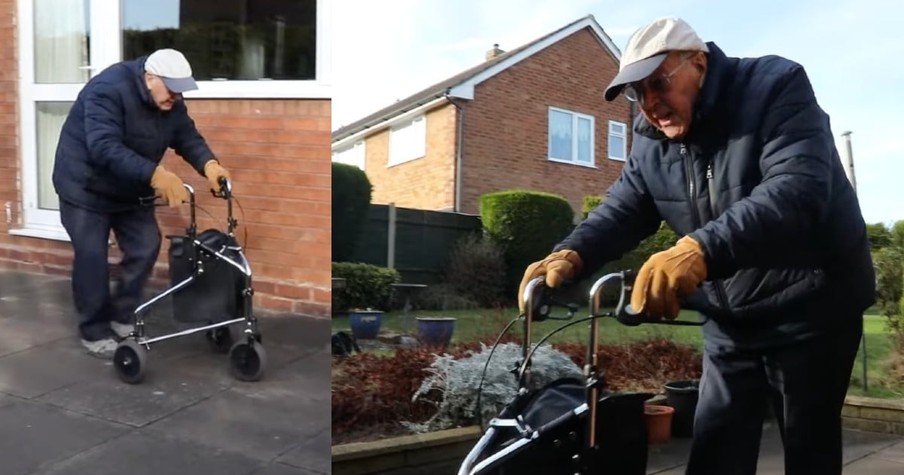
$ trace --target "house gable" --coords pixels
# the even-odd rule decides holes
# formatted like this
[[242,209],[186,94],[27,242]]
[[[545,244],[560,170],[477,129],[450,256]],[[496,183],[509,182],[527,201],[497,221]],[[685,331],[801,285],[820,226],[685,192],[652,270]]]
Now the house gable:
[[469,100],[473,99],[474,87],[581,30],[587,27],[611,57],[616,65],[620,59],[620,51],[591,14],[540,38],[513,50],[497,56],[445,80],[424,89],[373,113],[353,123],[338,129],[332,133],[333,148],[344,147],[410,116],[423,113],[447,101],[449,97]]

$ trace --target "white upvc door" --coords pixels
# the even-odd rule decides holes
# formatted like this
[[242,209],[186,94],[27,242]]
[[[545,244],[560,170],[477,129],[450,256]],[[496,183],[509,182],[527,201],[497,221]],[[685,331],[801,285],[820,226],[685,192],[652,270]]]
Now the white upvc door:
[[120,0],[18,0],[20,118],[22,174],[21,178],[23,227],[14,233],[51,238],[68,239],[60,224],[57,196],[50,180],[60,129],[73,102],[88,79],[110,65],[119,61],[121,56]]

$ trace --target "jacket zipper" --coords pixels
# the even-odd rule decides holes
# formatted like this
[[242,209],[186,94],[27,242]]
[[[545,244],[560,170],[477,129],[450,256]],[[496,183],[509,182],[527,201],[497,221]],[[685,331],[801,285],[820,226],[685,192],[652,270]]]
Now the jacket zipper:
[[[695,229],[700,228],[702,219],[696,204],[697,200],[696,177],[695,171],[693,165],[693,159],[688,152],[686,144],[682,143],[680,146],[680,153],[683,158],[687,175],[690,204]],[[707,164],[706,175],[709,195],[710,209],[712,217],[716,218],[716,188],[711,159]],[[725,311],[729,311],[729,307],[727,301],[723,284],[719,281],[715,281],[714,284],[716,291],[718,301]]]

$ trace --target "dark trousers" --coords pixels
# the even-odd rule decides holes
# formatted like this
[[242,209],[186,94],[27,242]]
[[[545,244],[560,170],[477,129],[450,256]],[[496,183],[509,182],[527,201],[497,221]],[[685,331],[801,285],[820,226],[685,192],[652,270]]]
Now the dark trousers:
[[[133,312],[142,299],[142,292],[159,254],[161,238],[153,206],[144,206],[124,211],[105,213],[82,208],[61,200],[60,205],[61,221],[70,237],[74,252],[72,276],[72,286],[75,308],[78,315],[78,329],[83,339],[92,341],[113,336],[109,322],[129,323],[133,322]],[[111,294],[108,264],[108,241],[111,229],[124,256],[119,264],[121,271]]]
[[812,474],[833,475],[842,473],[842,449],[841,412],[862,330],[862,318],[848,318],[844,326],[810,340],[793,345],[764,351],[705,351],[691,452],[686,473],[690,475],[716,474],[723,475],[754,475],[756,471],[766,401],[771,400],[783,440],[785,457],[785,474],[790,475]]

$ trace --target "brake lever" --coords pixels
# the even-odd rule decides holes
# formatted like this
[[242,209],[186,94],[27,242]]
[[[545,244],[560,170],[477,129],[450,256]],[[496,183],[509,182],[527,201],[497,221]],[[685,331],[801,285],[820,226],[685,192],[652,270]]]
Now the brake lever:
[[221,177],[217,180],[220,187],[219,191],[211,190],[211,194],[215,197],[227,199],[231,197],[231,184],[226,177]]
[[[563,321],[572,319],[579,309],[579,305],[572,303],[563,303],[555,299],[551,295],[553,290],[543,285],[540,290],[539,297],[532,300],[533,305],[531,315],[533,316],[532,321],[537,322],[541,322],[547,320],[554,320]],[[553,306],[566,308],[568,312],[565,316],[561,317],[553,316],[551,312]]]
[[637,326],[643,324],[677,325],[694,326],[701,326],[703,322],[695,322],[680,320],[667,320],[653,317],[641,312],[637,312],[630,304],[630,300],[636,275],[635,271],[628,270],[623,272],[621,292],[618,303],[615,310],[615,318],[622,324],[628,326]]

